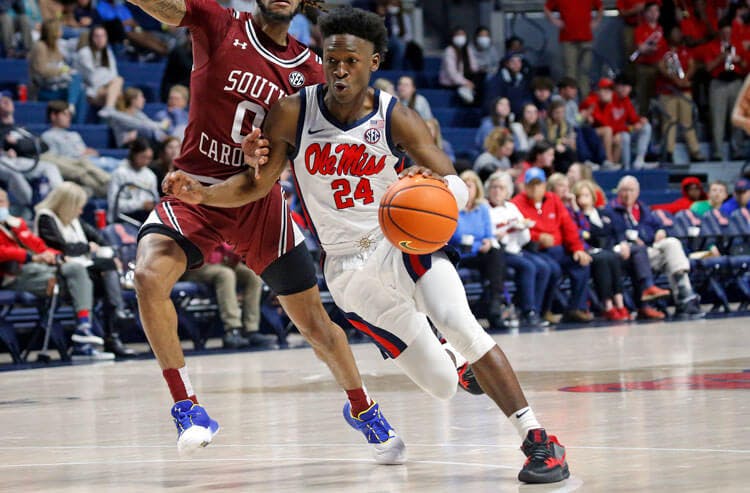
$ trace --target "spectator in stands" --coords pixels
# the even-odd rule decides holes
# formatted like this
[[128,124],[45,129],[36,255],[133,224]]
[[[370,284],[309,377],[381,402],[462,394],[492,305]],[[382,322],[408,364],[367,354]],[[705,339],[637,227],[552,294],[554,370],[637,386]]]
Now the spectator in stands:
[[530,240],[529,227],[534,223],[524,218],[514,203],[508,201],[513,194],[513,179],[508,173],[500,171],[492,174],[484,184],[490,207],[490,216],[496,240],[503,246],[507,266],[513,269],[515,274],[515,282],[518,287],[516,301],[520,310],[520,325],[526,327],[536,327],[543,324],[540,315],[545,294],[550,288],[550,269],[547,263],[528,253],[523,250]]
[[119,330],[134,324],[134,316],[126,307],[122,295],[119,274],[122,266],[116,258],[112,249],[94,227],[79,219],[87,199],[86,192],[74,182],[64,182],[35,207],[36,214],[35,229],[42,240],[50,247],[62,252],[68,262],[76,262],[86,267],[97,288],[95,293],[102,293],[106,315],[104,349],[120,357],[132,357],[136,355],[135,351],[125,346],[119,336]]
[[27,208],[32,207],[34,190],[28,180],[47,182],[44,187],[40,185],[36,188],[40,195],[46,194],[39,188],[53,188],[62,183],[63,179],[58,168],[52,163],[39,159],[40,153],[46,151],[46,145],[37,137],[22,127],[15,124],[14,115],[15,109],[13,100],[9,91],[1,91],[0,96],[0,142],[2,142],[2,151],[0,155],[0,180],[8,184],[14,199],[18,205]]
[[[627,61],[635,51],[636,48],[634,36],[635,28],[639,24],[641,17],[646,5],[646,0],[617,0],[616,5],[619,14],[623,21],[623,29],[622,33],[623,37],[624,57]],[[661,5],[661,0],[655,2]]]
[[707,195],[699,178],[690,175],[682,180],[681,185],[682,197],[670,203],[653,205],[651,210],[663,210],[671,214],[675,214],[680,211],[690,209],[693,203],[707,199]]
[[108,192],[109,216],[109,222],[115,222],[119,221],[118,213],[123,213],[137,220],[142,222],[154,208],[155,204],[159,197],[157,180],[155,174],[147,167],[153,159],[153,152],[148,139],[138,138],[130,144],[128,158],[113,172]]
[[76,315],[76,329],[72,337],[74,344],[73,356],[89,356],[96,359],[114,359],[113,355],[102,354],[93,348],[92,344],[101,345],[105,341],[91,331],[91,312],[93,304],[93,285],[85,267],[77,262],[63,262],[60,252],[47,246],[44,241],[29,230],[25,221],[21,218],[8,215],[10,204],[6,191],[0,188],[0,286],[6,289],[30,292],[39,297],[46,297],[51,294],[50,287],[59,274],[64,282],[62,286],[72,299]]
[[547,190],[552,193],[558,196],[558,197],[574,218],[573,214],[578,211],[578,207],[575,195],[571,192],[571,188],[569,180],[567,176],[559,172],[555,172],[547,178]]
[[649,108],[650,100],[654,95],[656,77],[658,73],[658,64],[667,49],[663,28],[659,25],[660,5],[654,1],[650,1],[645,4],[641,21],[635,30],[634,37],[636,48],[630,59],[635,62],[637,105],[640,114],[647,114]]
[[160,56],[166,56],[169,51],[168,45],[150,32],[142,29],[133,18],[133,15],[124,3],[120,3],[115,0],[99,0],[97,4],[97,11],[108,33],[110,42],[114,44],[121,44],[126,40],[138,47],[154,53]]
[[[646,247],[622,241],[618,243],[615,238],[611,210],[594,206],[597,189],[596,184],[588,180],[581,180],[572,188],[579,211],[574,214],[583,239],[589,245],[594,261],[592,265],[592,274],[599,297],[605,304],[605,317],[612,320],[626,320],[630,318],[622,297],[622,262],[626,266],[633,280],[636,304],[639,310],[639,317],[643,319],[664,319],[664,314],[649,305],[650,301],[663,297],[669,296],[669,292],[655,286]],[[597,249],[605,253],[605,261],[601,264],[597,259]]]
[[398,98],[402,104],[416,111],[425,121],[433,118],[433,116],[430,105],[426,98],[420,94],[418,94],[415,82],[413,78],[405,75],[400,77],[398,80],[397,89]]
[[551,103],[552,92],[554,88],[554,83],[549,77],[535,77],[531,83],[532,95],[533,93],[532,101],[538,109],[540,114],[540,119],[544,120],[547,119],[549,107]]
[[[559,38],[563,59],[564,75],[576,79],[583,94],[588,94],[590,85],[590,75],[593,33],[597,28],[603,17],[603,6],[601,0],[547,0],[544,9],[545,15],[551,23],[560,29]],[[559,12],[559,17],[552,16],[555,11]],[[592,15],[592,11],[596,11],[596,15]]]
[[526,172],[532,168],[537,168],[542,169],[546,176],[552,175],[554,171],[553,165],[554,163],[554,147],[543,140],[534,144],[527,154],[526,159],[522,164],[521,170],[516,182],[516,187],[519,193],[523,191],[526,182],[525,177]]
[[174,85],[190,86],[190,79],[193,65],[192,42],[191,34],[187,33],[172,49],[169,53],[165,69],[160,86],[160,101],[167,102],[169,91]]
[[475,145],[478,150],[487,150],[484,146],[485,140],[492,131],[497,128],[502,128],[509,129],[511,124],[514,120],[514,115],[511,113],[510,102],[506,97],[497,98],[493,105],[489,116],[483,117],[475,135]]
[[685,13],[679,23],[683,34],[684,41],[696,66],[696,71],[693,77],[693,97],[697,104],[702,120],[708,120],[708,94],[711,76],[705,68],[705,53],[709,44],[717,35],[718,24],[713,22],[717,19],[708,18],[705,0],[694,0],[692,7],[688,4]]
[[563,77],[558,84],[558,95],[552,98],[562,100],[565,104],[565,120],[568,126],[575,130],[576,147],[576,153],[579,160],[600,164],[606,160],[606,153],[601,139],[594,128],[590,124],[590,120],[591,110],[587,108],[579,109],[577,81],[570,77]]
[[589,124],[592,125],[596,133],[599,138],[604,151],[605,159],[602,164],[606,168],[616,168],[614,153],[615,150],[613,128],[609,121],[612,109],[613,91],[614,83],[611,79],[603,78],[598,83],[597,90],[593,92],[585,99],[581,103],[581,113]]
[[[5,52],[5,56],[9,58],[22,58],[26,56],[26,52],[31,48],[32,44],[31,24],[25,10],[24,0],[2,0],[0,3],[0,41],[2,41]],[[22,43],[20,49],[17,49],[14,42],[14,36],[17,31],[20,35]]]
[[482,183],[474,171],[466,170],[460,176],[467,186],[469,195],[466,206],[460,211],[456,230],[449,243],[460,250],[462,267],[478,269],[482,277],[489,282],[489,295],[488,318],[491,329],[496,330],[505,328],[502,318],[502,308],[505,290],[504,286],[505,262],[503,251],[495,239],[488,205],[484,197]]
[[[542,256],[549,260],[552,267],[550,283],[555,287],[559,284],[563,270],[571,278],[571,291],[565,309],[564,319],[573,322],[590,322],[593,318],[587,307],[591,257],[585,251],[576,226],[570,214],[561,201],[556,195],[546,190],[546,177],[543,170],[536,168],[531,168],[525,172],[524,182],[525,186],[523,193],[519,193],[512,201],[518,208],[524,217],[535,222],[530,231],[532,241]],[[543,309],[545,313],[551,309],[552,295],[543,301]],[[552,317],[547,314],[546,319],[551,321]]]
[[522,152],[526,152],[535,144],[545,140],[546,127],[539,117],[539,111],[533,103],[529,103],[523,106],[521,121],[513,122],[510,127],[514,137],[516,150]]
[[[743,77],[747,74],[750,67],[750,57],[746,56],[742,46],[736,46],[732,44],[732,25],[730,19],[723,19],[720,23],[720,37],[708,45],[705,52],[706,69],[714,76],[710,84],[709,99],[713,143],[712,160],[723,161],[722,150],[727,122],[730,118],[733,106],[740,93],[742,86]],[[742,132],[731,126],[730,153],[732,159],[745,159],[741,152]]]
[[182,140],[188,121],[188,115],[189,91],[187,87],[180,85],[175,85],[170,89],[167,104],[167,108],[156,113],[155,117],[156,121],[162,122],[166,120],[170,123],[167,131],[169,135],[174,136]]
[[[615,79],[615,90],[612,100],[612,110],[609,118],[613,125],[614,140],[615,146],[619,149],[620,161],[627,170],[632,166],[636,170],[647,166],[645,160],[651,140],[652,128],[648,118],[639,115],[630,98],[632,90],[632,83],[628,77],[622,74]],[[690,155],[697,160],[705,160],[699,153]],[[631,158],[633,146],[635,148],[636,154],[635,161]]]
[[561,173],[567,173],[568,169],[577,160],[576,151],[576,132],[574,128],[569,126],[565,117],[565,104],[562,100],[556,99],[551,103],[546,124],[547,129],[546,140],[553,145],[555,150],[554,169]]
[[635,177],[628,175],[620,179],[617,189],[617,196],[607,205],[611,211],[614,234],[618,243],[626,240],[630,243],[648,247],[648,254],[652,270],[656,272],[663,272],[668,277],[676,307],[675,316],[694,317],[703,315],[700,306],[700,299],[693,290],[689,276],[690,264],[679,240],[668,236],[661,222],[644,203],[638,200],[640,193],[640,184]]
[[529,77],[523,71],[523,58],[521,52],[510,52],[506,54],[501,63],[501,68],[496,75],[487,81],[483,105],[487,112],[491,113],[494,105],[498,98],[507,98],[510,102],[512,113],[516,115],[521,115],[523,111],[523,106],[532,101],[532,96]]
[[[174,170],[174,159],[176,159],[180,152],[181,148],[181,141],[176,137],[170,136],[160,145],[157,159],[152,162],[149,167],[155,174],[157,184],[161,184],[166,174]],[[160,197],[164,195],[159,185],[159,190]]]
[[[229,349],[275,347],[276,337],[259,333],[260,315],[260,301],[263,284],[261,280],[233,251],[231,246],[225,243],[215,249],[202,267],[185,272],[181,280],[185,281],[205,283],[213,287],[216,295],[220,318],[224,326],[223,347]],[[242,305],[238,301],[238,287]]]
[[78,1],[67,1],[61,3],[61,8],[62,10],[60,19],[63,27],[62,38],[65,39],[78,39],[89,32],[89,27],[92,25],[91,18],[86,18],[87,24],[85,25],[78,21],[75,14],[78,7]]
[[505,128],[496,128],[486,137],[484,147],[486,151],[479,155],[475,161],[473,167],[474,172],[484,181],[491,175],[499,170],[507,171],[511,168],[512,164],[510,159],[514,151],[514,144],[513,137],[509,130]]
[[82,77],[90,104],[99,107],[113,107],[122,91],[124,80],[118,73],[117,64],[114,54],[108,43],[107,32],[102,26],[93,26],[88,34],[88,44],[77,51],[75,67]]
[[656,83],[661,105],[665,115],[662,126],[662,133],[666,135],[666,142],[667,162],[672,162],[678,124],[683,130],[685,139],[687,143],[691,161],[705,161],[705,157],[701,153],[693,116],[692,80],[696,69],[694,61],[688,49],[683,42],[682,32],[679,26],[675,26],[670,30],[668,42],[669,49],[658,64],[659,72]]
[[79,26],[84,27],[89,27],[95,25],[101,24],[102,20],[98,13],[94,4],[94,0],[77,0],[75,5],[74,16]]
[[606,197],[603,191],[593,178],[593,171],[591,166],[583,163],[575,163],[571,165],[566,174],[568,178],[571,189],[574,188],[577,183],[585,180],[590,182],[594,186],[595,192],[595,201],[594,205],[597,209],[606,206]]
[[63,55],[58,46],[62,31],[60,22],[56,20],[47,20],[42,23],[40,38],[33,46],[29,55],[29,71],[32,92],[36,94],[39,101],[66,100],[76,115],[78,121],[82,122],[85,117],[85,95],[81,75],[73,70],[69,65],[65,63]]
[[444,50],[441,62],[439,77],[439,82],[441,86],[448,88],[456,89],[458,95],[463,102],[470,105],[474,103],[476,94],[476,86],[473,80],[477,73],[478,67],[476,62],[467,47],[467,38],[466,31],[460,27],[453,30],[451,41],[450,45]]
[[124,147],[139,137],[146,138],[154,144],[161,142],[167,137],[166,130],[170,124],[169,120],[155,121],[150,119],[143,111],[145,104],[145,98],[141,90],[133,87],[128,87],[118,99],[115,107],[104,107],[97,113],[100,117],[107,120],[112,130],[118,147]]
[[724,202],[720,209],[723,214],[728,217],[735,211],[742,208],[750,209],[750,180],[744,178],[737,180],[734,184],[734,191],[733,196]]
[[495,75],[499,69],[500,55],[495,45],[493,44],[490,31],[486,26],[480,25],[476,30],[472,41],[469,47],[469,51],[477,62],[478,72],[485,80]]
[[87,147],[79,133],[69,130],[72,118],[70,110],[66,102],[62,101],[50,101],[47,106],[47,117],[51,125],[50,129],[44,132],[41,136],[42,141],[47,145],[49,150],[41,155],[42,159],[55,164],[65,179],[82,185],[95,197],[105,197],[110,179],[110,175],[91,161],[98,157],[98,152],[94,149]]
[[405,60],[407,45],[413,38],[413,31],[410,17],[403,12],[403,8],[401,0],[378,0],[376,8],[376,12],[384,18],[385,25],[389,36],[387,50],[388,55],[385,60],[384,64],[386,69],[393,70],[401,70],[405,69]]
[[710,183],[707,200],[701,200],[693,202],[690,206],[690,210],[699,217],[710,211],[715,209],[719,210],[722,206],[729,196],[727,184],[720,180],[716,180]]
[[373,83],[373,87],[391,95],[396,96],[397,94],[394,84],[390,80],[386,78],[382,77],[375,79]]
[[455,152],[451,143],[443,138],[440,125],[438,119],[432,118],[425,122],[437,146],[455,163],[456,159]]

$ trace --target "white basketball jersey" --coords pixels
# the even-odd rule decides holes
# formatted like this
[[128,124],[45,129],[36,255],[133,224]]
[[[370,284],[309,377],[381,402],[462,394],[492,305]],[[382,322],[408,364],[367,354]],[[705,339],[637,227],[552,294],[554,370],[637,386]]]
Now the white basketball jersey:
[[370,114],[351,124],[342,124],[333,117],[323,102],[324,85],[307,86],[300,91],[301,109],[297,133],[296,153],[292,157],[292,169],[299,196],[306,218],[323,249],[329,254],[346,255],[367,249],[382,236],[378,222],[378,210],[381,198],[390,184],[397,180],[396,167],[400,165],[401,155],[393,144],[390,132],[390,117],[397,100],[388,94],[375,89],[373,110]]

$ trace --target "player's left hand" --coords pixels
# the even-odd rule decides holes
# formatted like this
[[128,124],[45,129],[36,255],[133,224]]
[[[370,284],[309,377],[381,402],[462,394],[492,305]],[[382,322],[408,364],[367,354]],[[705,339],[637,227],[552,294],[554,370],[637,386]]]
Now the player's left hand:
[[247,135],[243,138],[242,145],[242,149],[245,156],[245,163],[255,169],[255,177],[257,180],[260,176],[260,167],[268,162],[268,156],[270,152],[270,143],[267,138],[262,137],[260,129],[256,127]]
[[426,167],[420,166],[415,165],[404,169],[399,175],[399,179],[406,177],[413,177],[420,174],[424,177],[434,179],[441,181],[447,185],[447,182],[444,177],[436,174],[430,169]]
[[203,201],[205,187],[198,181],[179,170],[168,173],[165,177],[162,183],[162,189],[165,194],[172,195],[184,202],[192,204],[199,204]]

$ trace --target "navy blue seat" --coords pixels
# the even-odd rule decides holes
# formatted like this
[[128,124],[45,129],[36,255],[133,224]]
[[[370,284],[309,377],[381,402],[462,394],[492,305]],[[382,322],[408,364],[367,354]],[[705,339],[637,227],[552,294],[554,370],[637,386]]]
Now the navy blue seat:
[[459,105],[455,91],[448,89],[420,89],[419,93],[423,95],[430,103],[431,107],[449,107]]
[[146,103],[144,107],[144,111],[149,117],[153,119],[159,111],[166,110],[167,107],[165,103],[157,102],[149,102],[151,103]]
[[440,122],[441,127],[459,127],[476,129],[479,125],[482,115],[481,110],[475,108],[455,107],[432,107],[433,116]]
[[16,122],[21,125],[34,124],[45,124],[47,120],[46,116],[47,102],[38,102],[31,101],[24,103],[15,103],[15,109],[14,118]]
[[668,189],[669,185],[669,171],[665,170],[620,170],[618,171],[595,171],[593,174],[595,180],[604,191],[614,190],[622,177],[626,175],[631,175],[637,178],[640,182],[641,194],[645,190],[655,190],[664,191]]

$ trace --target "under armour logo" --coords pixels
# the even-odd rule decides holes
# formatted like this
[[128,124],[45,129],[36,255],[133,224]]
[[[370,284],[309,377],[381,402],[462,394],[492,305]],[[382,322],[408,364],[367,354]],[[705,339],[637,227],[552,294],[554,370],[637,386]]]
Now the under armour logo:
[[245,50],[247,46],[247,43],[245,42],[241,42],[237,39],[234,39],[233,46],[236,47],[241,47],[241,49]]

